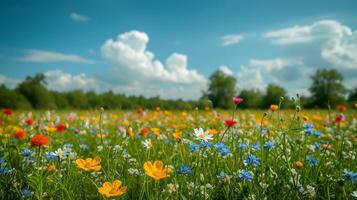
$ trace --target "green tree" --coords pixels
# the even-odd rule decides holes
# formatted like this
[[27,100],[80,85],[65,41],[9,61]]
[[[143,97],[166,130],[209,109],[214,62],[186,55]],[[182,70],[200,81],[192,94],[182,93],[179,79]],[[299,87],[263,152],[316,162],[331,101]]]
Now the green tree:
[[16,92],[16,91],[9,89],[4,85],[1,85],[0,88],[0,108],[4,108],[21,109],[31,109],[32,107],[31,103],[21,94]]
[[87,97],[83,91],[81,90],[74,90],[67,93],[67,100],[71,106],[72,108],[81,109],[87,109],[89,108],[88,103]]
[[210,77],[210,81],[208,90],[206,94],[203,95],[206,95],[211,100],[214,107],[218,107],[226,109],[229,108],[233,108],[234,104],[231,99],[232,97],[236,96],[236,80],[233,76],[229,75],[226,74],[219,70],[215,71]]
[[[280,98],[283,97],[284,97],[285,100],[287,100],[286,90],[280,86],[275,84],[270,84],[267,86],[266,93],[263,98],[263,108],[268,108],[270,105],[275,104],[279,104]],[[286,105],[285,103],[284,105]]]
[[43,74],[36,74],[34,77],[28,76],[24,81],[17,86],[16,91],[18,92],[27,98],[27,100],[31,103],[33,108],[39,109],[43,109],[56,108],[56,105],[53,97],[51,93],[46,89],[45,84],[46,84],[45,77]]
[[329,104],[333,107],[345,101],[344,97],[346,90],[342,82],[343,81],[343,77],[341,73],[334,69],[329,70],[327,69],[321,69],[316,71],[316,73],[311,77],[312,81],[312,84],[309,89],[312,95],[312,104],[321,108],[326,108]]
[[244,100],[240,105],[239,107],[244,108],[252,108],[256,109],[262,107],[263,97],[262,93],[258,90],[249,90],[245,89],[247,90],[242,90],[239,95],[239,97],[244,99]]

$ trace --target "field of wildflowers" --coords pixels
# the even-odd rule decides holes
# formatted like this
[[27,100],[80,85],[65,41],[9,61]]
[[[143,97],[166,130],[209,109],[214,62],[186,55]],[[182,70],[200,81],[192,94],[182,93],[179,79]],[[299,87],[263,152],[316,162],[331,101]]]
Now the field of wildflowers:
[[240,110],[239,105],[243,99],[233,98],[237,108],[233,111],[216,111],[211,109],[186,111],[165,111],[158,108],[154,111],[147,111],[140,109],[133,111],[106,111],[102,110],[84,111],[43,111],[23,112],[4,109],[0,119],[0,135],[1,139],[0,154],[0,199],[104,199],[108,198],[129,199],[350,199],[357,198],[357,111],[352,109],[348,110],[342,105],[330,110],[301,110],[297,101],[295,110],[280,110],[280,105],[273,105],[266,111]]

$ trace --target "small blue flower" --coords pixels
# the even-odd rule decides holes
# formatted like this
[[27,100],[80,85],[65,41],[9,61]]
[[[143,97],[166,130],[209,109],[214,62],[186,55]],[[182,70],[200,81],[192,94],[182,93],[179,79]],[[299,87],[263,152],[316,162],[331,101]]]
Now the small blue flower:
[[239,172],[238,176],[241,180],[246,181],[251,181],[253,178],[253,173],[251,171],[245,170],[239,170]]
[[3,168],[0,168],[0,174],[5,174],[9,172],[9,168],[5,167],[1,167]]
[[228,178],[228,175],[223,171],[221,171],[217,177],[219,178],[217,179],[222,179],[220,180]]
[[306,159],[309,163],[313,165],[317,165],[318,164],[318,160],[317,159],[313,157],[308,155],[306,158]]
[[23,157],[24,155],[25,157],[33,155],[31,154],[34,152],[28,149],[24,149],[24,151],[23,149],[21,153]]
[[201,147],[197,144],[193,142],[190,142],[189,145],[190,152],[195,152],[199,150],[200,148]]
[[314,142],[314,145],[316,149],[322,150],[322,149],[321,145],[317,142]]
[[185,164],[181,164],[177,170],[177,173],[183,175],[191,175],[192,173],[192,169],[189,165]]
[[247,144],[240,144],[238,147],[242,150],[246,149],[246,148],[250,146]]
[[85,144],[81,144],[80,147],[83,151],[85,151],[89,150],[89,146]]
[[254,155],[250,155],[243,161],[245,165],[251,165],[258,166],[260,163],[260,159]]
[[46,159],[49,161],[54,161],[58,159],[58,157],[54,152],[50,152],[46,155]]
[[304,132],[306,135],[312,135],[314,131],[312,128],[307,128],[309,129],[305,129]]
[[63,147],[68,148],[73,148],[73,144],[71,143],[67,143],[63,145],[65,146]]
[[307,123],[303,125],[305,129],[312,129],[313,128],[313,124],[309,123]]
[[344,173],[343,171],[342,175],[345,179],[346,180],[351,181],[353,183],[357,183],[357,172],[355,172],[344,170]]
[[200,147],[203,148],[209,148],[213,146],[211,143],[206,141],[202,140],[200,144]]
[[7,162],[6,161],[1,155],[0,158],[0,164]]
[[215,146],[219,152],[220,152],[222,156],[225,156],[231,153],[229,147],[225,144],[222,142],[215,145]]
[[318,131],[314,130],[312,133],[312,135],[318,138],[321,138],[322,137],[322,133]]
[[25,157],[24,160],[27,164],[34,164],[35,162],[35,158],[33,157]]
[[257,151],[261,150],[260,149],[260,144],[258,142],[254,144],[251,144],[251,147]]
[[275,141],[270,140],[268,141],[264,144],[264,148],[269,149],[271,149],[275,147]]
[[24,189],[20,191],[22,197],[25,198],[30,197],[32,195],[32,191],[31,191],[27,189]]

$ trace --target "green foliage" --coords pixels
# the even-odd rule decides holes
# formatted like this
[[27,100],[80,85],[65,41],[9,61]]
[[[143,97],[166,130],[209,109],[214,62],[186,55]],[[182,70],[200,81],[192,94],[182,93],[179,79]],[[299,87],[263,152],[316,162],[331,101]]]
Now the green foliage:
[[327,69],[320,69],[322,70],[317,70],[315,74],[311,78],[313,83],[310,88],[310,91],[312,95],[312,101],[311,103],[315,106],[322,108],[326,108],[329,104],[333,107],[345,101],[344,97],[346,90],[342,82],[343,81],[343,77],[341,73],[334,69],[329,70]]
[[240,105],[241,108],[258,108],[262,107],[263,97],[262,93],[258,90],[242,90],[239,95],[239,97],[244,99],[244,100]]
[[13,90],[11,90],[7,88],[3,85],[1,85],[0,88],[0,106],[2,107],[18,109],[31,109],[32,107],[31,103],[21,94]]
[[269,106],[273,104],[278,105],[281,97],[285,97],[284,98],[286,101],[288,99],[286,93],[285,89],[280,86],[274,84],[270,84],[267,86],[267,90],[265,96],[264,94],[263,103],[263,107],[265,108],[269,108]]
[[214,107],[218,107],[226,109],[228,108],[232,108],[234,107],[234,103],[232,102],[231,98],[236,95],[236,79],[232,76],[225,74],[219,70],[211,74],[209,87],[206,95],[212,102]]

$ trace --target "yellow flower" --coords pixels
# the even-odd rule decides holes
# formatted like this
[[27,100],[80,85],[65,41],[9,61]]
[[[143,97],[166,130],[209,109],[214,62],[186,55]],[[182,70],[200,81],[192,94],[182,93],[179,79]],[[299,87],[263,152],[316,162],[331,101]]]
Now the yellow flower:
[[56,166],[53,164],[52,164],[48,166],[47,169],[48,172],[55,172],[56,170]]
[[103,134],[98,134],[97,137],[101,139],[103,139],[107,137],[107,134],[105,134],[101,133]]
[[213,135],[217,135],[218,133],[219,132],[215,129],[208,129],[209,134]]
[[155,134],[153,135],[159,136],[160,134],[160,129],[158,128],[151,128],[151,131]]
[[54,132],[58,129],[56,127],[48,126],[46,126],[45,129],[46,131],[50,132]]
[[164,178],[168,177],[171,170],[170,168],[165,168],[163,162],[161,161],[154,161],[154,163],[150,162],[152,161],[148,161],[144,163],[144,169],[146,174],[156,180],[164,179]]
[[303,118],[302,118],[304,123],[307,123],[309,119],[307,116],[303,116]]
[[94,159],[90,158],[82,159],[77,159],[76,161],[77,167],[86,171],[94,170],[95,171],[99,171],[101,168],[100,161],[101,163],[101,158],[97,156],[98,157],[92,158]]
[[113,183],[107,182],[104,183],[98,190],[99,193],[104,196],[108,198],[113,197],[117,197],[122,195],[126,193],[126,191],[127,187],[121,187],[122,183],[123,182],[119,180],[115,180]]
[[181,131],[177,131],[176,129],[176,131],[172,133],[172,136],[175,137],[173,138],[177,140],[181,138],[182,132]]

